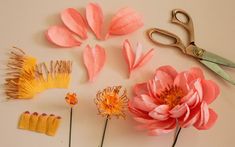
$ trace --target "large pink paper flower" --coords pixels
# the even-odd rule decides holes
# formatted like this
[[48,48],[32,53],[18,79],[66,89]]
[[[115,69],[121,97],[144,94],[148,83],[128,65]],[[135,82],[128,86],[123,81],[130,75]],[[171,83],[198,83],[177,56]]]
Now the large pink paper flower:
[[184,128],[192,126],[200,130],[205,130],[211,128],[217,120],[217,115],[208,105],[214,101],[219,94],[220,90],[216,83],[210,80],[206,80],[201,69],[197,68],[192,68],[188,71],[184,71],[179,73],[171,66],[162,66],[156,70],[154,78],[145,83],[136,84],[134,88],[134,92],[135,96],[129,103],[129,109],[133,114],[135,120],[142,124],[137,128],[143,129],[147,129],[150,135],[159,135],[163,133],[167,133],[172,131],[176,129],[177,123],[180,127]]

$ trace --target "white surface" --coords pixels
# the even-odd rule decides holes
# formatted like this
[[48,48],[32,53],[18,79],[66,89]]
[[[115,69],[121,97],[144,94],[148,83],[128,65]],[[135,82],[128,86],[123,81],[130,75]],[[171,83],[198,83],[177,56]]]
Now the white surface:
[[[191,58],[185,56],[173,48],[164,48],[156,46],[149,41],[145,34],[146,29],[153,27],[157,27],[166,29],[179,35],[183,40],[187,38],[185,30],[173,24],[169,23],[171,10],[175,8],[181,8],[185,10],[190,14],[194,21],[196,42],[201,47],[225,57],[234,60],[235,50],[234,41],[235,27],[235,2],[232,0],[197,0],[193,1],[185,0],[151,0],[141,1],[121,0],[115,1],[103,0],[97,1],[103,8],[106,22],[110,21],[112,15],[120,8],[124,6],[128,6],[132,7],[141,13],[144,17],[145,27],[130,35],[122,37],[117,37],[104,41],[97,41],[92,33],[89,34],[89,39],[84,42],[82,46],[72,49],[55,49],[45,40],[44,33],[49,26],[60,23],[59,12],[68,7],[74,7],[83,13],[88,1],[68,0],[16,0],[0,0],[0,32],[1,44],[0,42],[1,75],[4,75],[4,70],[2,70],[6,62],[8,49],[14,45],[24,49],[28,54],[37,57],[39,61],[46,61],[58,59],[70,59],[74,61],[72,82],[69,90],[48,90],[38,95],[33,100],[24,100],[5,102],[0,103],[0,147],[39,147],[43,146],[64,147],[68,147],[69,115],[69,108],[65,105],[64,98],[66,92],[71,91],[77,92],[79,96],[79,103],[74,112],[72,142],[72,147],[97,147],[100,142],[104,123],[104,119],[97,115],[97,111],[93,100],[98,89],[102,89],[107,86],[121,84],[129,90],[129,95],[131,98],[131,87],[134,83],[144,81],[151,77],[154,70],[159,66],[168,64],[173,66],[180,70],[186,70],[193,66],[198,66],[204,69],[207,78],[215,80],[221,86],[221,94],[217,100],[210,106],[218,113],[219,118],[216,124],[211,130],[205,131],[197,131],[195,128],[183,129],[178,140],[177,147],[231,147],[235,146],[234,136],[235,128],[235,98],[234,94],[235,90],[235,86],[230,85],[222,80]],[[110,121],[107,131],[104,147],[170,147],[173,140],[173,133],[156,137],[148,137],[145,132],[140,132],[134,129],[136,124],[128,114],[127,120],[115,119]],[[50,113],[54,113],[62,116],[62,124],[56,136],[50,137],[32,132],[24,131],[17,129],[17,125],[19,116],[25,110]],[[134,44],[138,41],[143,42],[145,50],[154,47],[156,50],[154,57],[148,65],[133,73],[131,79],[127,79],[127,67],[121,52],[121,44],[126,37]],[[105,66],[95,83],[91,84],[86,82],[86,71],[82,63],[81,54],[86,44],[95,45],[96,43],[104,47],[107,53],[107,61]],[[235,78],[235,70],[228,70]],[[5,76],[1,76],[1,82],[2,84]],[[2,95],[0,99],[4,100],[6,96]]]

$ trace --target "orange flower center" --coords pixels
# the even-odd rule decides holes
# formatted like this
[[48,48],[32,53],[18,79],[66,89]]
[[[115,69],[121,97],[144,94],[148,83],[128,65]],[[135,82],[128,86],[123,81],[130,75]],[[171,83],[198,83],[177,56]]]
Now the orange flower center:
[[171,109],[172,108],[179,104],[181,99],[185,94],[183,90],[180,87],[176,86],[172,86],[174,85],[170,86],[169,86],[162,91],[161,92],[158,96],[163,102],[163,103],[168,105]]

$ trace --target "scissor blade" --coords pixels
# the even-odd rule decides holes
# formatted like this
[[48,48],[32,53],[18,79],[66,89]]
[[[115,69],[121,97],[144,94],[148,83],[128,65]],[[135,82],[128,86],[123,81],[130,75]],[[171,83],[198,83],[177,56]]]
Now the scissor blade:
[[199,61],[214,72],[218,74],[220,76],[225,80],[234,85],[235,85],[235,81],[223,70],[220,66],[215,63],[209,61],[203,60],[199,60]]
[[201,58],[205,60],[213,62],[219,64],[230,67],[235,68],[235,63],[229,60],[215,54],[210,52],[205,51],[203,54],[203,56]]

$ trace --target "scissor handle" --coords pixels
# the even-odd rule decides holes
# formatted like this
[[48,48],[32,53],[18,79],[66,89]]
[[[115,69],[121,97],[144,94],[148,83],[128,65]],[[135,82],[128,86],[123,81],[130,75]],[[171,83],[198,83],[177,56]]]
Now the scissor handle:
[[[150,40],[154,43],[158,45],[167,46],[180,48],[185,54],[186,49],[182,42],[180,38],[174,34],[169,32],[168,31],[157,28],[152,28],[148,30],[147,33],[148,36]],[[171,43],[164,43],[159,41],[153,37],[154,34],[159,35],[162,37],[163,37],[169,40],[169,39],[174,41]]]
[[[190,40],[189,38],[190,43],[194,43],[195,42],[194,33],[194,28],[192,19],[189,14],[185,11],[180,9],[175,9],[173,10],[172,11],[172,17],[171,22],[174,23],[175,23],[183,27],[188,31],[189,35],[189,36]],[[180,15],[186,16],[184,17],[188,20],[185,22],[179,19],[181,18],[177,17],[177,14],[182,14]]]

